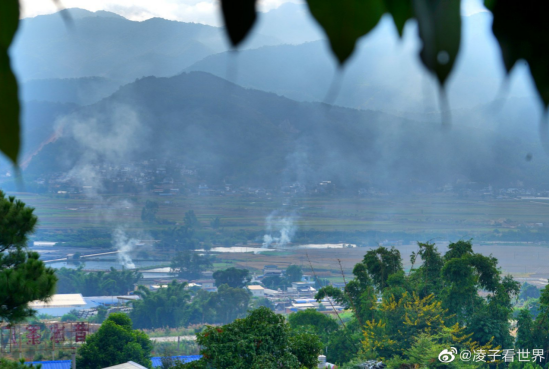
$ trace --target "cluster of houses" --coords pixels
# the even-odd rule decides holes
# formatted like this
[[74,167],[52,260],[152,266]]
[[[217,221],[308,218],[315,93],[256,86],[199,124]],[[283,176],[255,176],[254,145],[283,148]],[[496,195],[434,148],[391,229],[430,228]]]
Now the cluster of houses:
[[[308,309],[312,309],[329,314],[334,314],[343,310],[343,307],[338,305],[333,299],[325,298],[319,302],[314,297],[317,292],[314,280],[311,275],[303,275],[301,281],[291,283],[291,287],[275,290],[267,288],[261,284],[261,280],[266,277],[273,276],[283,276],[284,270],[279,268],[275,265],[266,265],[263,270],[263,275],[255,277],[247,288],[254,297],[269,299],[273,304],[277,313],[290,313]],[[338,287],[343,287],[343,284],[334,284]]]

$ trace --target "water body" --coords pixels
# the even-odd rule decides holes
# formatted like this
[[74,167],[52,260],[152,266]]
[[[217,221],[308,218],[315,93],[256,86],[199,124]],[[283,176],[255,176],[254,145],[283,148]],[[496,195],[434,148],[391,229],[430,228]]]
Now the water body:
[[[338,243],[340,244],[312,244],[289,246],[279,247],[275,245],[272,245],[272,248],[250,247],[241,246],[225,247],[215,247],[210,249],[209,252],[226,253],[244,253],[251,252],[255,253],[270,252],[280,250],[308,249],[328,249],[355,248],[357,245],[351,244]],[[205,252],[205,249],[200,249],[199,252]]]
[[[79,265],[78,265],[64,261],[57,262],[46,264],[49,266],[58,269],[64,267],[70,269],[77,269],[80,265],[84,264],[84,269],[89,270],[108,270],[112,267],[118,270],[124,269],[124,266],[116,260],[107,260],[103,261],[88,261]],[[154,261],[134,261],[136,268],[149,267],[170,262],[168,261],[160,261],[156,260]]]

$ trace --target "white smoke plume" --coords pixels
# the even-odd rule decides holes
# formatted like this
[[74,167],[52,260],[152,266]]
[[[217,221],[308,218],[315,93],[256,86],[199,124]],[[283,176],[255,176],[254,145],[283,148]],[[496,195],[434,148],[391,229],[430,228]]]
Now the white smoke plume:
[[[62,131],[64,136],[72,137],[82,150],[82,156],[77,163],[65,176],[63,180],[73,182],[81,186],[86,197],[93,200],[94,206],[101,209],[98,216],[94,221],[105,222],[111,224],[115,227],[112,233],[112,244],[118,251],[118,262],[127,269],[134,269],[136,266],[131,256],[137,249],[141,249],[143,246],[138,239],[128,236],[125,224],[120,221],[133,206],[132,202],[122,199],[112,199],[102,195],[104,188],[100,164],[107,164],[115,166],[127,163],[136,149],[146,141],[144,139],[147,135],[147,130],[142,123],[139,114],[129,106],[118,104],[109,107],[108,112],[104,115],[81,118],[72,115],[62,118],[57,122],[58,131]],[[140,233],[139,237],[151,238],[146,235]]]
[[122,227],[119,227],[114,230],[113,235],[113,243],[116,248],[119,252],[117,255],[119,263],[127,269],[135,269],[136,267],[132,260],[131,256],[131,252],[135,249],[139,241],[136,239],[128,237],[125,231]]
[[279,216],[277,211],[270,214],[266,219],[266,233],[263,238],[263,248],[276,247],[283,247],[292,242],[292,239],[295,234],[297,228],[295,224],[296,216],[294,213],[286,215]]

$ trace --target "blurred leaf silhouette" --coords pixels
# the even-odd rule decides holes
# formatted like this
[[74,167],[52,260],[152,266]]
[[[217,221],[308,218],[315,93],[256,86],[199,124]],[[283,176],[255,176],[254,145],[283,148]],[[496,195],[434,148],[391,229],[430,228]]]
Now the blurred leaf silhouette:
[[489,0],[484,3],[493,13],[494,17],[493,26],[493,32],[498,40],[501,50],[502,58],[508,73],[510,73],[515,64],[521,59],[527,62],[538,92],[546,107],[549,105],[549,55],[547,51],[549,46],[549,23],[546,18],[549,11],[549,2],[526,0],[522,1],[502,0]]
[[[398,32],[402,36],[406,21],[414,18],[418,21],[419,35],[423,44],[419,56],[429,72],[435,75],[444,93],[444,85],[452,70],[460,50],[461,32],[460,0],[307,0],[310,12],[324,30],[329,40],[332,51],[342,66],[352,56],[357,41],[374,29],[385,12],[391,15]],[[493,32],[499,42],[502,59],[509,73],[518,60],[525,60],[528,64],[538,92],[546,107],[549,106],[549,55],[546,51],[549,44],[549,22],[545,21],[549,10],[549,3],[545,1],[523,0],[485,0],[485,5],[493,14]],[[11,69],[8,51],[19,23],[19,0],[1,0],[0,5],[0,150],[16,165],[20,146],[19,104],[17,82]],[[221,0],[221,8],[227,34],[233,47],[237,47],[250,34],[257,17],[255,0]]]
[[252,28],[257,18],[255,6],[256,4],[256,0],[222,0],[221,5],[226,31],[233,47],[238,46],[245,38]]
[[342,66],[351,55],[355,48],[356,43],[359,38],[367,34],[376,26],[384,12],[384,7],[381,0],[342,0],[338,1],[328,0],[308,0],[307,2],[312,15],[324,29],[328,37],[333,52]]
[[0,149],[13,163],[17,162],[17,158],[20,147],[20,125],[19,121],[20,111],[18,96],[18,88],[16,79],[11,69],[8,49],[11,44],[18,27],[19,21],[19,4],[17,0],[4,0],[0,2]]

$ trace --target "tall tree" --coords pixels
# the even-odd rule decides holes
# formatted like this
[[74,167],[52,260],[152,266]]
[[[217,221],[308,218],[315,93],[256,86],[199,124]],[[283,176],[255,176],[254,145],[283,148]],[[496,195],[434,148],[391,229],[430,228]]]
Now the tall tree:
[[195,229],[200,227],[200,223],[197,218],[193,210],[186,211],[184,221],[186,226],[191,228]]
[[213,294],[208,304],[215,310],[217,318],[221,323],[229,323],[238,318],[245,316],[247,311],[251,296],[249,292],[246,289],[229,287],[228,285],[224,284],[219,287],[217,293]]
[[83,271],[83,265],[76,269],[61,268],[56,270],[56,274],[59,279],[57,286],[57,293],[80,293],[86,296],[96,296],[107,295],[126,294],[134,289],[134,284],[140,280],[142,275],[139,271],[133,270],[123,270],[119,271],[111,267],[110,272],[92,272],[88,273]]
[[97,332],[89,336],[86,341],[78,350],[77,365],[78,369],[99,369],[133,361],[148,368],[152,368],[151,355],[153,345],[147,335],[141,331],[132,329],[132,321],[126,314],[120,313],[113,313],[105,320]]
[[316,334],[321,338],[324,343],[327,343],[330,337],[339,327],[335,319],[325,314],[319,312],[313,309],[307,309],[289,315],[288,320],[291,327],[293,329],[300,327],[312,327]]
[[[208,327],[202,332],[197,335],[197,341],[201,348],[202,359],[189,367],[202,368],[239,368],[243,369],[262,368],[269,369],[282,368],[293,369],[317,367],[321,345],[317,336],[307,333],[293,334],[283,316],[275,314],[264,306],[252,311],[248,316],[221,327]],[[182,365],[181,369],[187,367]]]
[[201,272],[206,270],[212,266],[211,260],[208,256],[200,255],[189,251],[185,251],[177,254],[172,260],[171,265],[171,269],[177,273],[179,277],[184,278],[200,278]]
[[142,221],[148,223],[152,223],[156,222],[156,214],[158,213],[159,207],[158,203],[156,201],[146,200],[146,202],[143,208],[142,207],[141,217]]
[[[522,309],[519,313],[517,321],[518,328],[517,332],[516,349],[529,349],[534,348],[543,350],[543,352],[547,353],[549,349],[549,285],[544,287],[541,293],[540,302],[540,310],[538,315],[534,321],[533,317],[528,310]],[[549,355],[542,355],[544,356],[542,364],[547,364],[549,361]]]
[[137,328],[141,328],[152,329],[156,328],[169,327],[173,328],[186,325],[187,321],[189,304],[191,297],[190,293],[186,288],[187,284],[173,281],[166,287],[161,288],[154,292],[141,285],[135,293],[142,298],[133,302],[133,309],[129,315]]
[[301,266],[296,265],[292,265],[288,266],[285,273],[287,278],[290,282],[300,282],[303,275]]
[[28,307],[28,303],[35,300],[46,300],[54,294],[57,280],[54,269],[45,266],[43,262],[39,260],[39,254],[27,250],[28,235],[34,232],[38,220],[34,213],[34,209],[27,206],[21,201],[12,196],[6,197],[4,193],[0,190],[0,279],[2,286],[0,290],[0,321],[17,322],[34,315],[35,311]]
[[402,262],[400,252],[394,248],[388,249],[381,246],[376,249],[368,251],[364,256],[363,263],[371,277],[376,288],[380,291],[387,286],[387,281],[390,275],[402,270]]
[[226,284],[231,287],[236,288],[241,288],[245,286],[252,279],[249,275],[249,270],[245,269],[239,269],[232,267],[225,270],[219,270],[213,273],[213,277],[215,280],[215,285],[218,287],[222,285],[222,284]]

